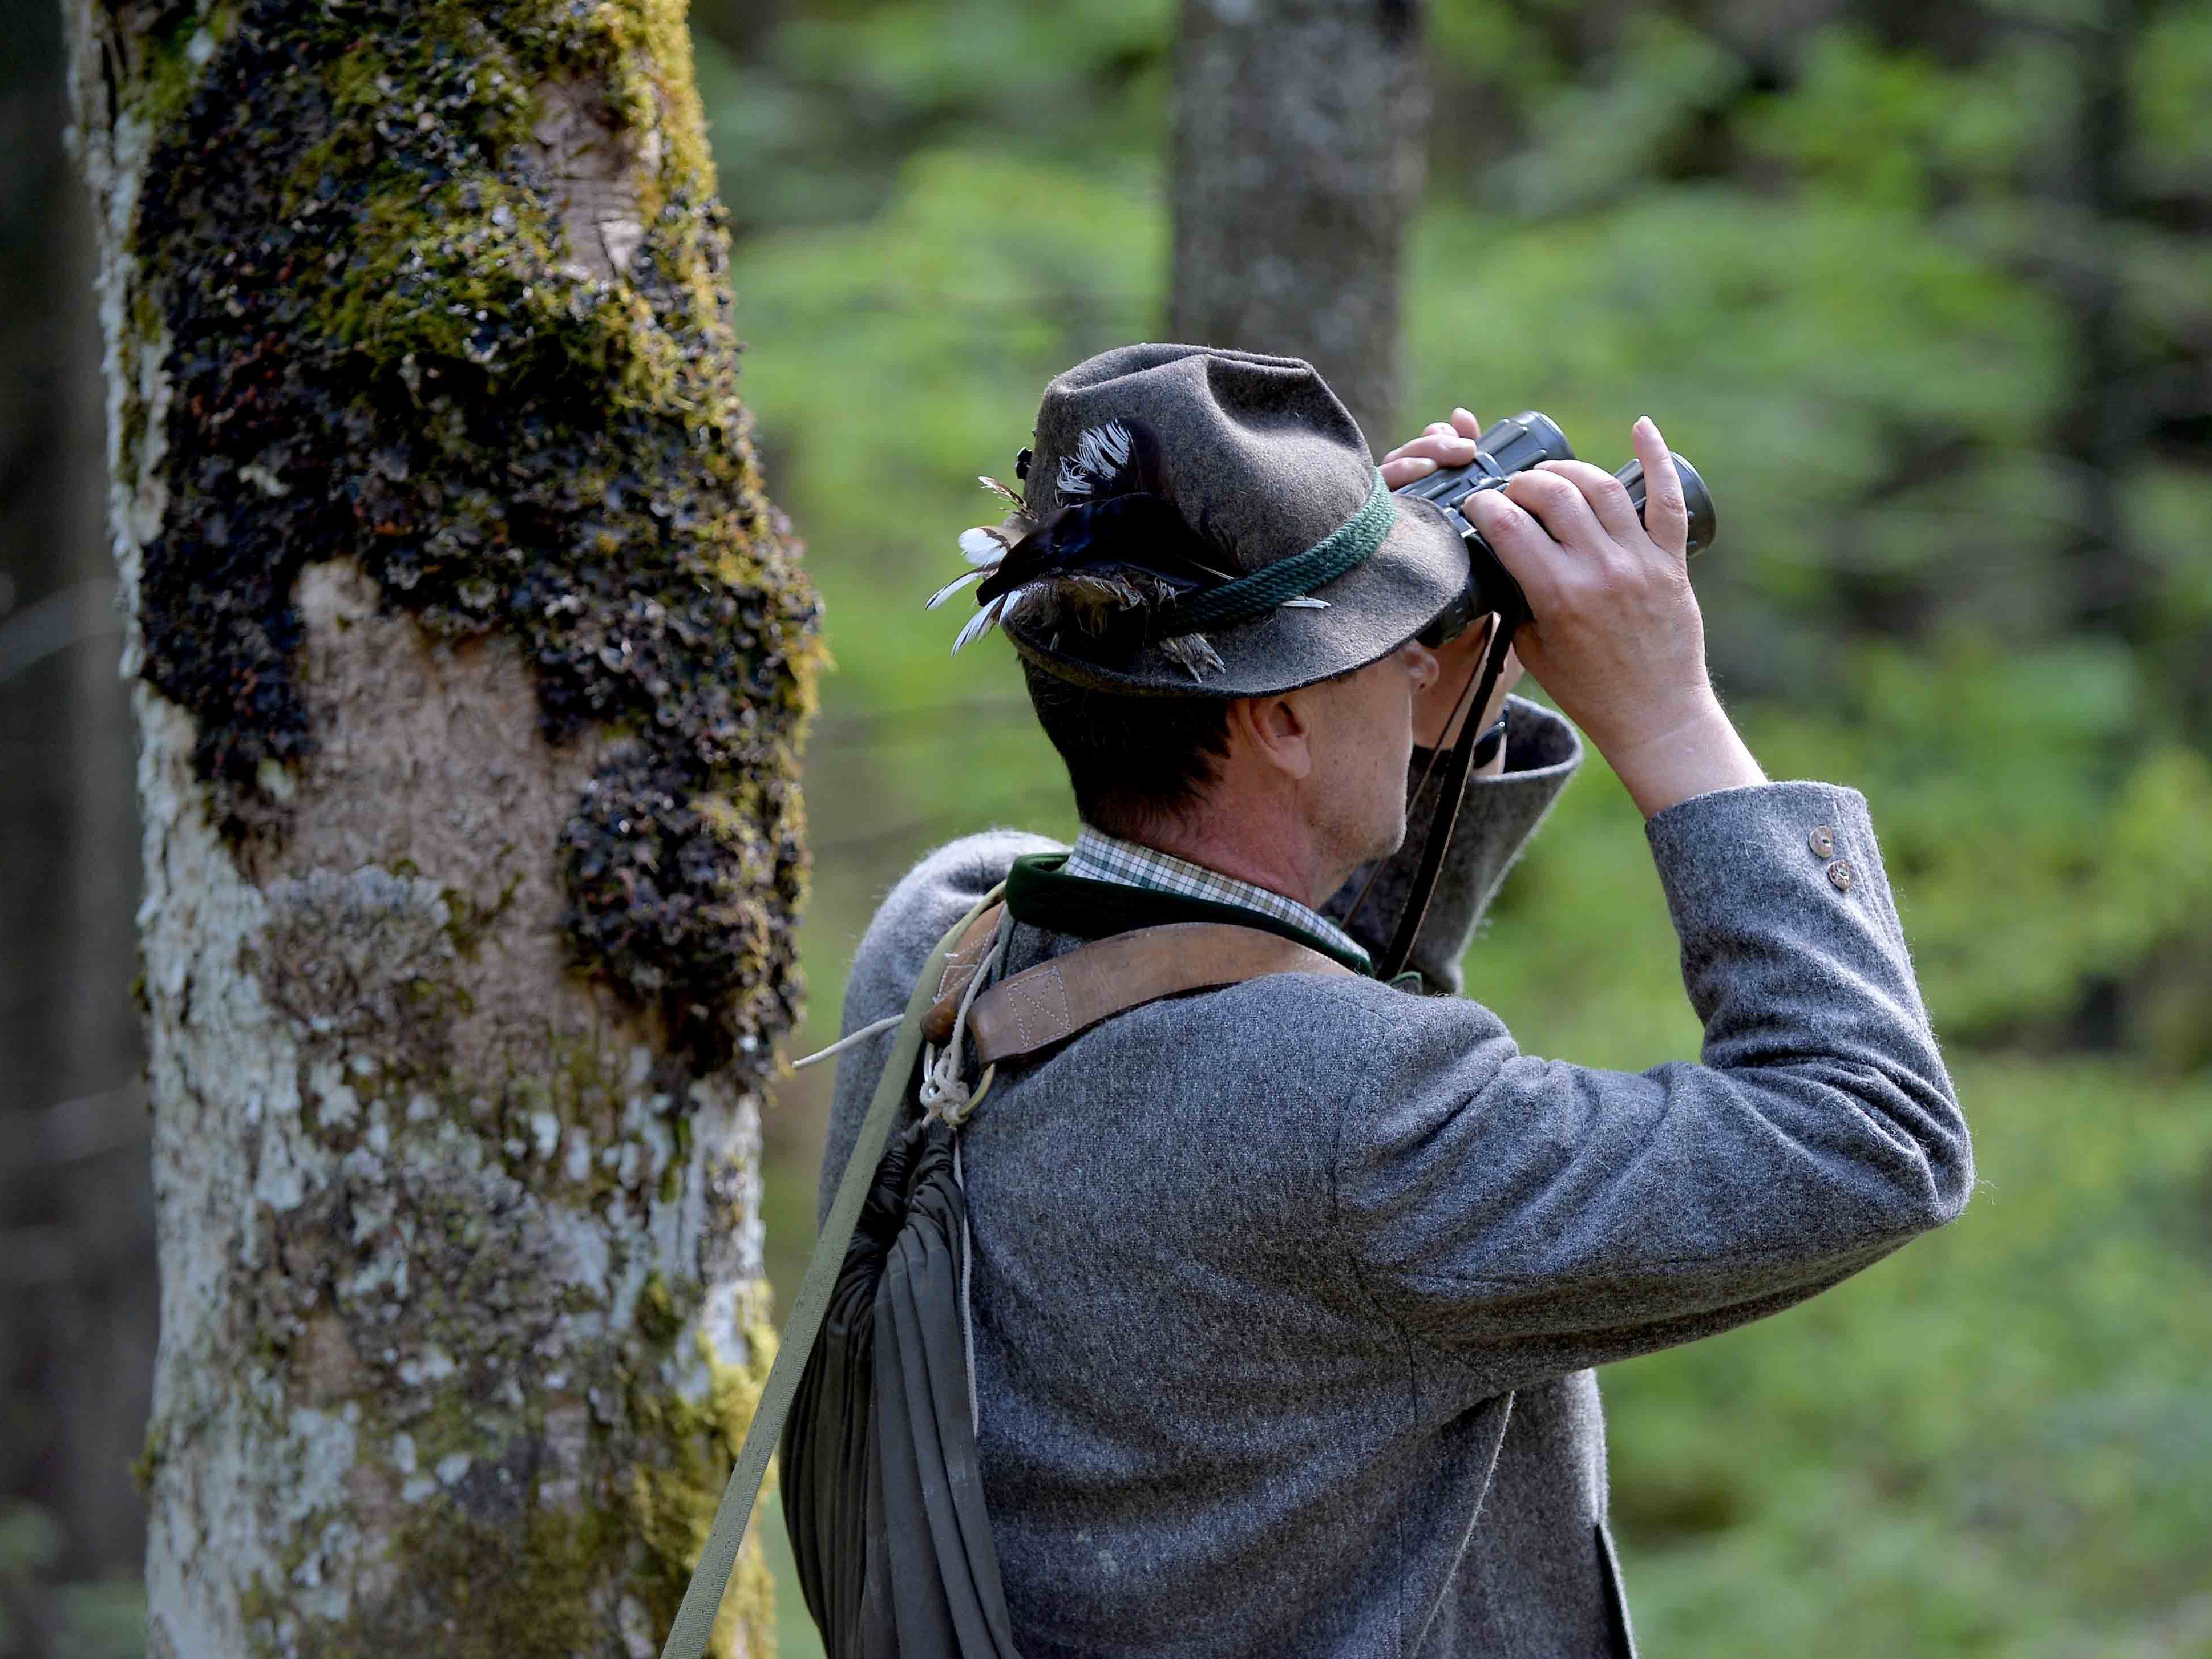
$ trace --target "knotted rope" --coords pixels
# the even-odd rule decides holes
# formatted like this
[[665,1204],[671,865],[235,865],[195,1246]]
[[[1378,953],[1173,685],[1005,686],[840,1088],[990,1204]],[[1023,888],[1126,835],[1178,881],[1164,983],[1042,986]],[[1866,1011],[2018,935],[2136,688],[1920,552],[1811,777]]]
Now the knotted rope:
[[1309,550],[1277,561],[1221,586],[1189,593],[1162,608],[1152,630],[1157,636],[1167,637],[1235,625],[1262,615],[1291,599],[1304,597],[1360,565],[1381,546],[1395,520],[1396,504],[1376,470],[1365,502],[1346,523]]
[[943,1050],[924,1044],[921,1082],[916,1094],[926,1120],[935,1118],[957,1130],[981,1102],[994,1078],[995,1064],[986,1068],[972,1092],[960,1073],[969,1014],[978,995],[1003,963],[1012,931],[1010,919],[1001,916],[989,951],[973,974],[958,1006],[951,1033]]

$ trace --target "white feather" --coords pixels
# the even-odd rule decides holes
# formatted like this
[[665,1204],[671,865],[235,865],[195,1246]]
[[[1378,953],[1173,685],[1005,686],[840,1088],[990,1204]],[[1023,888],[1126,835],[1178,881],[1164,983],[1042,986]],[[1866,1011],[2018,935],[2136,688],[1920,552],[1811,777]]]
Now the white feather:
[[957,637],[951,648],[951,653],[956,655],[966,646],[996,625],[1002,611],[1006,608],[1011,595],[1002,595],[978,611]]
[[926,603],[925,609],[934,610],[956,593],[971,583],[979,580],[990,573],[988,569],[980,568],[969,571],[938,590]]
[[1086,428],[1079,437],[1075,454],[1061,458],[1057,477],[1059,490],[1063,497],[1085,497],[1106,483],[1115,472],[1127,463],[1132,453],[1132,438],[1128,428],[1118,421],[1109,421],[1102,425]]
[[1004,538],[990,528],[978,527],[963,531],[958,538],[959,548],[971,563],[981,566],[994,564],[1004,556],[1007,548]]

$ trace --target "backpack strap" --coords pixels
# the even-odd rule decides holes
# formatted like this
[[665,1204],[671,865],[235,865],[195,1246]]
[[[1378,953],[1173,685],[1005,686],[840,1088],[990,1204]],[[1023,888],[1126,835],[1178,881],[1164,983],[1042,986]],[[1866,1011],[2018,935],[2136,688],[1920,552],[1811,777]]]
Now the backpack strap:
[[1279,973],[1308,972],[1351,975],[1354,970],[1315,950],[1266,931],[1226,923],[1176,923],[1138,929],[1093,941],[1005,979],[980,994],[969,1014],[968,1029],[982,1066],[1031,1056],[1117,1015],[1162,999]]
[[930,963],[946,963],[981,917],[996,908],[1000,889],[994,888],[940,940],[917,982],[780,1340],[780,1345],[700,1556],[662,1650],[661,1659],[702,1659],[764,1476],[826,1314],[830,1295],[892,1127],[898,1120],[922,1042],[922,1024],[945,975],[930,972]]

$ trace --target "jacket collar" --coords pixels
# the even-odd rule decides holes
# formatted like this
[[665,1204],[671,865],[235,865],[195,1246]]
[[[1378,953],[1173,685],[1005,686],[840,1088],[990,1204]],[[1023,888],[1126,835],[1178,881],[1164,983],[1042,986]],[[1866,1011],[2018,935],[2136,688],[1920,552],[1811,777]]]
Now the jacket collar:
[[1364,951],[1258,909],[1221,901],[1064,873],[1068,854],[1030,854],[1015,860],[1006,881],[1005,903],[1016,921],[1045,931],[1093,940],[1141,927],[1181,922],[1228,923],[1251,927],[1307,945],[1359,974],[1371,975],[1372,965]]

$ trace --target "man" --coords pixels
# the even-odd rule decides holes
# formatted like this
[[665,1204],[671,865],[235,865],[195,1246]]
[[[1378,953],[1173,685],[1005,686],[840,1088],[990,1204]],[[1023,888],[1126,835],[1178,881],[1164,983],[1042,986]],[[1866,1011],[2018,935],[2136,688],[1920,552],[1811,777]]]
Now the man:
[[[1620,1074],[1522,1054],[1494,1014],[1456,994],[1459,958],[1499,879],[1580,758],[1566,721],[1514,699],[1504,749],[1474,778],[1409,975],[1386,985],[1364,973],[1395,918],[1352,897],[1379,858],[1378,895],[1405,891],[1409,777],[1422,748],[1444,743],[1484,629],[1432,651],[1416,640],[1466,581],[1466,552],[1434,509],[1382,495],[1357,428],[1304,362],[1145,344],[1109,352],[1058,377],[1043,395],[1019,514],[970,548],[993,561],[978,602],[1018,650],[1041,722],[1066,762],[1085,828],[1073,852],[1010,830],[970,837],[933,854],[891,892],[860,947],[843,1015],[851,1031],[902,1008],[939,937],[993,885],[1006,883],[1009,975],[1127,928],[1223,918],[1297,940],[1347,972],[1285,972],[1133,1007],[1000,1074],[960,1134],[971,1238],[972,1367],[983,1485],[1017,1644],[1023,1655],[1577,1655],[1629,1652],[1628,1621],[1607,1528],[1603,1427],[1592,1366],[1718,1332],[1814,1295],[1959,1212],[1972,1179],[1966,1132],[1920,1001],[1863,799],[1848,788],[1766,781],[1712,694],[1684,558],[1686,515],[1667,447],[1648,420],[1633,431],[1650,488],[1647,530],[1613,479],[1581,463],[1552,464],[1473,499],[1470,514],[1531,604],[1517,653],[1642,807],[1705,1036],[1703,1061]],[[883,1036],[843,1066],[823,1178],[825,1207],[888,1050]],[[1389,459],[1389,486],[1472,458],[1474,420],[1462,410]]]

